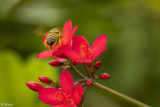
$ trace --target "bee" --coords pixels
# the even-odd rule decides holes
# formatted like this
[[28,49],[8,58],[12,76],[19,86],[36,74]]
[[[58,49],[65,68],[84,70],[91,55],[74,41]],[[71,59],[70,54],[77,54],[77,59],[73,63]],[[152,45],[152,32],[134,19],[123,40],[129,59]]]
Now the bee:
[[51,29],[47,34],[47,36],[45,42],[46,47],[48,45],[52,52],[52,46],[55,45],[54,48],[55,49],[57,45],[61,45],[62,35],[62,30],[61,29],[56,27],[56,28]]

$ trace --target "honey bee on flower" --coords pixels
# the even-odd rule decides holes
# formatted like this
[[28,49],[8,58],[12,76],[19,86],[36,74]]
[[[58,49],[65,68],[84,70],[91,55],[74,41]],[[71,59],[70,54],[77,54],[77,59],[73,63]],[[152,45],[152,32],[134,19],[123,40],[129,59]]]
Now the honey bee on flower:
[[[66,57],[60,50],[62,49],[63,45],[66,45],[70,47],[72,42],[71,42],[75,32],[78,28],[77,24],[72,30],[72,24],[71,20],[68,20],[64,25],[63,29],[62,30],[59,28],[55,28],[51,29],[48,33],[47,32],[43,39],[43,43],[49,50],[44,51],[38,54],[37,57],[39,59],[47,58],[50,57],[54,56],[62,58]],[[56,38],[55,36],[56,34]],[[52,36],[49,36],[50,35]]]
[[49,47],[51,50],[52,52],[52,46],[55,45],[54,48],[54,50],[57,45],[61,45],[62,34],[62,30],[61,29],[56,27],[56,28],[51,29],[46,35],[47,35],[44,43],[45,46],[49,46]]

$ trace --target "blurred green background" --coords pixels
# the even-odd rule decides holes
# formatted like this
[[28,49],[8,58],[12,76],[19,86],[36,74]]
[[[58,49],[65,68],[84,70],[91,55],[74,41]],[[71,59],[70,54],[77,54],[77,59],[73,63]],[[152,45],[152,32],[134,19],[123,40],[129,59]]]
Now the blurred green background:
[[[108,49],[95,61],[102,60],[102,66],[97,73],[98,74],[105,72],[109,73],[113,77],[105,81],[99,80],[98,82],[141,101],[154,107],[158,107],[160,99],[160,25],[160,0],[70,0],[66,1],[50,0],[0,0],[0,74],[0,104],[5,103],[13,104],[14,107],[50,107],[42,102],[38,99],[38,94],[30,90],[25,84],[28,81],[38,81],[38,76],[46,76],[51,78],[54,80],[59,80],[60,69],[49,66],[48,62],[53,59],[36,59],[36,55],[40,52],[46,50],[46,49],[43,45],[41,36],[37,36],[34,32],[40,25],[46,26],[48,30],[56,26],[63,27],[63,24],[70,18],[74,26],[78,24],[79,28],[75,34],[85,36],[91,44],[96,37],[103,34],[107,34],[108,41],[107,45]],[[93,87],[89,92],[85,100],[85,107],[133,107],[135,106]],[[82,71],[81,65],[77,65]],[[76,76],[72,73],[75,79]]]

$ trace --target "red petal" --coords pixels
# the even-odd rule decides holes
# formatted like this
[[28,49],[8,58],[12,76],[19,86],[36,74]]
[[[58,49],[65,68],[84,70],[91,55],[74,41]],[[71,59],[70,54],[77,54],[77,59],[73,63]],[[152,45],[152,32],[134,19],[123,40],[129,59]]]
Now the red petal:
[[98,37],[97,37],[93,44],[92,45],[91,49],[93,53],[93,56],[97,56],[105,47],[107,42],[107,38],[106,35],[102,35]]
[[51,50],[46,50],[48,51],[44,51],[38,54],[37,57],[39,59],[47,58],[52,56],[52,54]]
[[73,105],[60,104],[61,105],[50,106],[53,107],[77,107],[75,103],[71,104]]
[[71,75],[68,71],[63,71],[60,76],[60,80],[61,86],[63,91],[67,93],[67,95],[71,95],[72,97],[73,91],[73,79]]
[[74,87],[73,99],[74,103],[79,104],[81,100],[83,92],[83,88],[84,89],[81,85],[76,85],[75,89]]
[[39,97],[41,101],[47,104],[55,105],[56,104],[60,104],[60,100],[58,96],[57,98],[57,94],[62,91],[58,90],[60,89],[52,88],[46,88],[39,90]]
[[45,46],[45,41],[47,37],[47,35],[45,35],[43,39],[43,43]]
[[84,45],[89,47],[85,47],[87,48],[91,49],[90,48],[88,41],[86,40],[87,39],[82,36],[74,36],[73,39],[72,44],[72,48],[74,51],[80,55],[81,55],[82,50],[81,47],[82,44],[86,44]]
[[52,107],[66,107],[66,105],[64,104],[58,104],[60,105],[49,106]]
[[48,45],[47,46],[45,39],[46,41],[47,35],[48,34],[46,34],[43,39],[43,42],[44,46],[48,48],[49,49],[50,49]]
[[73,38],[75,32],[78,28],[77,24],[73,29],[71,34]]
[[78,62],[83,63],[84,60],[83,60],[82,56],[81,56],[74,51],[67,47],[64,47],[62,50],[65,55],[72,60]]
[[73,104],[68,107],[76,107],[78,106],[74,103],[71,103]]
[[63,47],[64,46],[61,46],[55,50],[52,54],[53,56],[61,58],[66,58],[66,57],[62,51]]
[[63,31],[64,44],[66,44],[70,45],[70,44],[72,37],[71,38],[72,34],[71,36],[72,30],[72,24],[71,20],[68,20],[64,25],[63,29],[62,33]]
[[95,56],[94,57],[92,60],[93,60],[99,57],[107,48],[106,46],[103,50],[102,50]]
[[66,62],[67,61],[66,58],[54,57],[54,59],[60,62]]

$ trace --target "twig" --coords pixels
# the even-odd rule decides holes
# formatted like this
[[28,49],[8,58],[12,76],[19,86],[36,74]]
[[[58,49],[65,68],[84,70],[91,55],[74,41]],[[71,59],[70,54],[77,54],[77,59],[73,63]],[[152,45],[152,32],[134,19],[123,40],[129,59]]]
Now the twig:
[[[103,90],[106,91],[106,92],[116,96],[122,99],[131,103],[140,107],[152,107],[139,101],[135,99],[121,93],[107,87],[100,84],[101,83],[94,82],[93,84],[98,88]],[[87,76],[86,78],[77,68],[76,70],[76,66],[75,68],[72,64],[71,67],[81,78],[82,78],[87,80]]]

